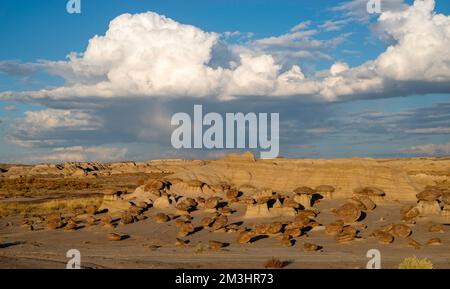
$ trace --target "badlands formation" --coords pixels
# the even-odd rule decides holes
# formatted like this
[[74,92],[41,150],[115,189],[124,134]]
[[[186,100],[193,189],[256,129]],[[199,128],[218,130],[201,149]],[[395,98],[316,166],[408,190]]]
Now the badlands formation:
[[[75,247],[80,251],[84,260],[81,266],[95,268],[212,268],[262,268],[265,261],[273,257],[283,260],[288,268],[365,268],[367,261],[366,252],[371,249],[380,249],[383,268],[396,268],[403,258],[414,255],[429,258],[437,268],[450,268],[450,226],[450,158],[373,159],[357,158],[327,160],[315,159],[256,159],[250,152],[242,155],[231,154],[221,160],[205,161],[165,160],[140,163],[93,164],[81,163],[29,166],[3,166],[1,171],[0,206],[10,206],[12,202],[25,202],[12,193],[16,181],[32,178],[31,191],[27,197],[30,203],[47,201],[49,196],[33,187],[43,179],[54,181],[64,179],[73,183],[86,182],[91,186],[73,189],[71,198],[87,190],[97,197],[98,202],[58,211],[4,213],[0,220],[0,265],[4,267],[62,267],[67,261],[64,252]],[[41,199],[34,199],[33,190],[40,191]]]

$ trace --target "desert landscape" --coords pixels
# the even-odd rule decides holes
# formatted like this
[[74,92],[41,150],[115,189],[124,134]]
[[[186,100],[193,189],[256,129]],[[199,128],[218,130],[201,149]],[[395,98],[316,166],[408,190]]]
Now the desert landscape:
[[0,268],[65,268],[67,261],[66,252],[72,248],[81,251],[81,268],[259,268],[270,267],[270,260],[280,268],[366,268],[368,250],[376,249],[381,252],[381,268],[397,268],[406,257],[428,258],[435,268],[450,268],[450,157],[435,157],[383,159],[359,158],[335,159],[258,159],[248,152],[241,155],[231,154],[218,160],[156,160],[145,162],[40,164],[36,165],[1,165],[0,184]]
[[[163,280],[170,288],[221,287],[281,287],[289,282],[304,287],[307,280],[319,284],[325,280],[296,269],[356,269],[365,275],[365,269],[450,269],[450,1],[444,0],[185,1],[181,0],[113,1],[62,0],[58,1],[0,0],[0,201],[0,269],[144,269],[146,283]],[[97,277],[109,270],[81,270],[80,274],[94,272],[102,287],[106,281],[129,283],[140,278]],[[339,270],[335,279],[320,271],[330,282],[348,284],[349,279]],[[405,288],[405,281],[415,282],[419,277],[399,278],[395,270],[395,277]],[[39,272],[38,278],[8,278],[14,280],[44,280],[49,283]],[[387,279],[369,276],[368,280],[383,282]]]

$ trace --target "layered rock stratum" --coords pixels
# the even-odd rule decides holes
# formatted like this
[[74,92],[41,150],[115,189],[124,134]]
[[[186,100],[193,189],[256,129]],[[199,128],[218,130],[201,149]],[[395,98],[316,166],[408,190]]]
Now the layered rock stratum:
[[156,160],[143,162],[99,163],[95,162],[78,163],[42,164],[25,166],[21,165],[1,165],[0,178],[7,178],[12,179],[33,176],[48,176],[80,178],[142,173],[155,173],[166,174],[168,180],[183,180],[181,184],[174,186],[181,193],[195,192],[196,187],[184,185],[190,181],[199,181],[211,186],[226,183],[238,188],[253,188],[257,190],[268,189],[282,193],[289,192],[300,186],[316,187],[323,185],[329,185],[335,188],[334,197],[351,197],[355,188],[366,187],[376,187],[386,192],[386,199],[409,200],[415,200],[415,195],[429,185],[433,185],[437,182],[448,182],[450,174],[450,158],[426,158],[384,159],[358,158],[336,159],[290,159],[280,158],[269,160],[256,159],[251,153],[240,155],[231,154],[222,159],[209,161],[195,160]]

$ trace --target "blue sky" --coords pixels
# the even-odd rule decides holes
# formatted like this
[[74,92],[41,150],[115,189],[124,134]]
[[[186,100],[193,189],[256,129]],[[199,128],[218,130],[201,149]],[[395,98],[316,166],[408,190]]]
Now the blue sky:
[[[120,159],[149,159],[169,157],[199,158],[220,156],[223,151],[175,150],[170,147],[170,114],[179,111],[191,112],[193,104],[205,102],[209,110],[220,112],[280,111],[281,127],[280,154],[289,157],[341,157],[362,156],[366,157],[444,155],[450,152],[450,92],[447,71],[442,65],[450,56],[448,45],[450,37],[433,15],[450,16],[450,2],[442,0],[424,0],[425,5],[413,7],[414,1],[381,1],[387,20],[382,20],[380,15],[368,15],[364,9],[364,0],[330,1],[287,1],[157,1],[81,0],[82,14],[67,14],[65,0],[28,1],[24,0],[2,0],[0,6],[0,162],[30,162],[76,160],[115,160],[114,156],[104,157],[108,152]],[[179,94],[176,87],[166,92],[148,86],[145,91],[113,90],[110,98],[90,84],[95,78],[106,79],[114,89],[125,84],[109,78],[118,66],[124,69],[118,73],[142,73],[132,79],[168,73],[152,66],[153,61],[171,56],[157,55],[159,44],[174,36],[166,50],[175,47],[174,53],[183,54],[183,46],[188,48],[186,56],[168,60],[172,72],[196,63],[209,68],[223,67],[238,75],[238,68],[246,69],[242,55],[250,55],[250,62],[267,68],[265,79],[257,79],[247,71],[241,79],[244,83],[218,84],[217,89],[205,91],[203,87]],[[112,20],[125,13],[137,15],[148,11],[156,13],[138,18],[117,20],[118,25],[138,38],[142,32],[154,40],[115,45],[113,37],[98,47],[88,42],[96,35],[104,36]],[[178,24],[193,25],[205,41],[182,36],[187,29],[179,26],[158,40],[157,30],[162,28],[145,26],[147,19],[159,19],[164,15]],[[274,87],[273,78],[279,78],[275,86],[282,87],[283,73],[289,72],[293,66],[299,66],[302,77],[296,89],[260,90],[260,86]],[[109,50],[99,54],[98,59],[83,56],[89,44],[96,49],[114,46],[124,59],[101,59]],[[421,54],[422,43],[403,42],[410,37],[438,43],[427,55],[440,54],[434,58]],[[147,57],[136,60],[142,54],[139,49],[152,49],[153,60]],[[204,50],[212,56],[210,62],[204,63],[202,54],[190,56]],[[409,24],[427,28],[430,20],[430,31],[411,30]],[[407,20],[399,23],[387,13],[397,13]],[[213,81],[192,77],[191,84]],[[229,91],[235,92],[233,101],[223,99]],[[62,96],[42,89],[52,90],[63,87]],[[75,60],[65,58],[71,52],[79,53]],[[168,79],[152,77],[150,81],[164,83]],[[368,79],[380,80],[375,84],[362,82]],[[248,99],[247,95],[260,97],[256,102]],[[384,57],[389,47],[393,47],[395,51]],[[259,87],[246,87],[253,80]],[[81,91],[75,90],[76,85],[86,85]],[[231,62],[237,63],[237,69],[229,68]],[[331,73],[333,64],[338,70],[337,74]],[[369,68],[371,62],[375,63],[375,72]],[[300,23],[305,23],[297,30],[292,28]],[[270,76],[277,64],[281,68]],[[304,87],[315,87],[306,93]],[[212,36],[208,32],[216,33],[217,39]],[[104,75],[95,72],[105,70]],[[389,59],[394,63],[390,68]]]

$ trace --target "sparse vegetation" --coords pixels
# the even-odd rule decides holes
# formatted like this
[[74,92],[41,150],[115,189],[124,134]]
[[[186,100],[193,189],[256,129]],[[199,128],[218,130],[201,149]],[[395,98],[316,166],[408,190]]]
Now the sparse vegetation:
[[282,268],[283,266],[283,262],[276,258],[272,257],[271,259],[265,262],[264,267],[267,268]]
[[89,178],[63,177],[53,176],[28,176],[16,178],[0,178],[0,198],[23,197],[32,197],[51,194],[62,194],[82,192],[97,192],[108,189],[125,190],[133,191],[136,187],[142,183],[142,180],[161,175],[162,174],[132,173],[124,173],[111,176],[101,176]]
[[420,259],[415,256],[411,257],[408,257],[403,260],[399,265],[399,269],[433,269],[433,265],[431,261],[426,258]]
[[35,196],[40,192],[78,190],[95,189],[99,188],[99,185],[93,182],[77,179],[44,178],[40,178],[32,176],[27,176],[27,177],[8,179],[0,179],[0,191],[5,195],[10,197],[17,196],[15,197],[26,196]]
[[0,203],[0,216],[15,214],[44,214],[52,212],[73,212],[78,210],[82,210],[90,206],[100,206],[102,201],[102,197],[98,196],[81,198],[72,199],[52,200],[44,202],[35,203],[25,202],[10,202]]
[[198,254],[199,254],[203,253],[204,249],[202,243],[199,241],[196,245],[195,249],[195,253]]

